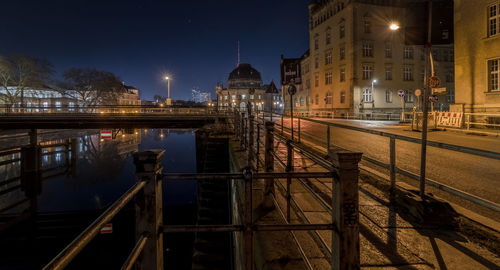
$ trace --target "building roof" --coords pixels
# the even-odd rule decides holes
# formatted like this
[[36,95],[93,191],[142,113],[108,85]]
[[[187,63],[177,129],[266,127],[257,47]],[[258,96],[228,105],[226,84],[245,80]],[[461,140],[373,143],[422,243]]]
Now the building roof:
[[261,81],[261,77],[260,73],[249,64],[239,64],[239,66],[231,72],[229,76],[228,81],[235,80],[256,80]]
[[277,88],[274,83],[274,81],[271,81],[270,85],[267,87],[266,92],[267,93],[278,94],[279,92]]

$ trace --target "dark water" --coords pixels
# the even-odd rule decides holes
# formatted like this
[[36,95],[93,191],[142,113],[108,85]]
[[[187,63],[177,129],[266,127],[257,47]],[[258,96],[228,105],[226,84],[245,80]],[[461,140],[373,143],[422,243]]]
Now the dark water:
[[[137,130],[113,130],[114,139],[101,139],[99,131],[76,132],[74,137],[69,131],[59,134],[41,135],[42,144],[58,143],[71,139],[77,139],[76,166],[71,166],[68,162],[73,154],[65,151],[65,146],[43,148],[42,153],[55,152],[50,154],[43,154],[40,158],[43,170],[48,170],[42,175],[41,191],[37,197],[37,214],[42,215],[47,213],[80,211],[94,213],[89,216],[95,216],[126,192],[136,181],[132,153],[143,150],[158,149],[166,150],[162,162],[164,172],[185,173],[196,172],[196,154],[195,135],[193,130],[177,130],[159,129]],[[194,222],[196,213],[197,183],[193,181],[172,181],[167,183],[163,182],[163,191],[164,215],[166,223],[188,224]],[[117,232],[114,236],[99,236],[91,246],[101,254],[103,248],[128,250],[117,245],[133,248],[133,227],[121,223],[134,223],[132,208],[130,204],[121,216],[117,217],[113,226]],[[166,235],[167,258],[170,263],[170,269],[188,269],[193,235]],[[20,162],[0,166],[0,182],[19,176]],[[18,189],[0,196],[0,209],[20,199],[25,198],[25,191]],[[109,259],[118,261],[101,264],[110,267],[119,266],[128,254],[116,256],[111,251]],[[26,203],[0,214],[15,214],[24,211],[30,204]],[[76,265],[83,262],[86,257],[97,254],[88,250],[70,268],[85,269]],[[18,158],[19,153],[0,157],[0,161]],[[131,235],[126,239],[116,240],[121,230],[124,235]],[[62,247],[52,247],[55,251],[49,252],[55,256]],[[0,187],[0,191],[17,184]],[[4,143],[10,139],[3,138]],[[45,264],[41,258],[40,265]],[[3,262],[0,258],[0,269]]]

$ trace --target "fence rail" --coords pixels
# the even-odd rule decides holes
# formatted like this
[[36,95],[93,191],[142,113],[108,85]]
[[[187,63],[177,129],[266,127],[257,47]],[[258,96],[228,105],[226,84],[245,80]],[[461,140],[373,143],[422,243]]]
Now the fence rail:
[[[315,144],[318,143],[324,146],[327,150],[332,148],[330,127],[334,127],[377,135],[384,137],[389,138],[390,164],[371,158],[367,156],[363,156],[363,160],[382,167],[388,169],[390,173],[391,187],[394,188],[396,184],[396,174],[398,173],[409,177],[413,179],[419,179],[419,175],[397,168],[395,156],[396,150],[396,140],[404,141],[419,144],[423,143],[420,138],[415,138],[382,131],[375,130],[354,126],[337,123],[325,122],[325,121],[294,116],[294,122],[296,118],[297,126],[293,128],[293,132],[298,136],[291,139],[301,142],[304,137]],[[496,203],[452,187],[427,178],[425,183],[427,184],[471,202],[480,205],[496,212],[500,212],[500,205]],[[450,144],[428,140],[427,145],[433,147],[472,155],[491,159],[500,160],[500,153],[491,151]],[[301,122],[309,122],[321,125],[325,127],[326,136],[326,140],[322,140],[317,136],[303,133],[301,129]],[[285,126],[284,121],[288,116],[281,114],[266,112],[261,113],[261,118],[267,118],[274,119],[281,130],[281,134],[287,133],[292,136],[292,129]]]

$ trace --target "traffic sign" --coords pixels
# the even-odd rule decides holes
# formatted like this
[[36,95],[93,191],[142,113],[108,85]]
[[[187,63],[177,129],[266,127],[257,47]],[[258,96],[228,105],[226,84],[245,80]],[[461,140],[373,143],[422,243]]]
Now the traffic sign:
[[432,94],[446,94],[446,88],[444,87],[442,88],[433,88],[432,90]]
[[297,90],[295,85],[294,84],[290,84],[288,87],[288,92],[290,95],[294,95],[295,94]]
[[102,130],[100,133],[101,140],[102,139],[112,139],[112,131],[110,130]]
[[398,96],[403,97],[405,96],[404,91],[405,90],[398,90]]
[[111,223],[105,225],[103,225],[105,226],[101,228],[100,233],[103,234],[111,234],[113,231],[113,227]]
[[437,88],[439,87],[441,82],[440,83],[440,79],[436,76],[433,76],[429,78],[429,87],[432,88]]
[[429,100],[434,103],[438,101],[438,99],[437,95],[433,95],[435,94],[429,96]]
[[415,96],[419,97],[422,93],[420,89],[416,89],[414,95],[415,93]]

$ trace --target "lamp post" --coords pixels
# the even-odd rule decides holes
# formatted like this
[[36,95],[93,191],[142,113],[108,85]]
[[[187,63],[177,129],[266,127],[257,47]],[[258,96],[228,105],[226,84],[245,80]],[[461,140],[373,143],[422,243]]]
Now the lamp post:
[[[372,110],[375,106],[374,105],[374,84],[378,82],[377,81],[375,78],[373,81],[372,79],[371,86],[372,102]],[[372,112],[373,114],[373,111]]]
[[167,79],[168,91],[168,96],[166,101],[166,105],[169,106],[173,105],[172,104],[172,102],[170,96],[170,79],[167,75],[165,78],[166,81]]

